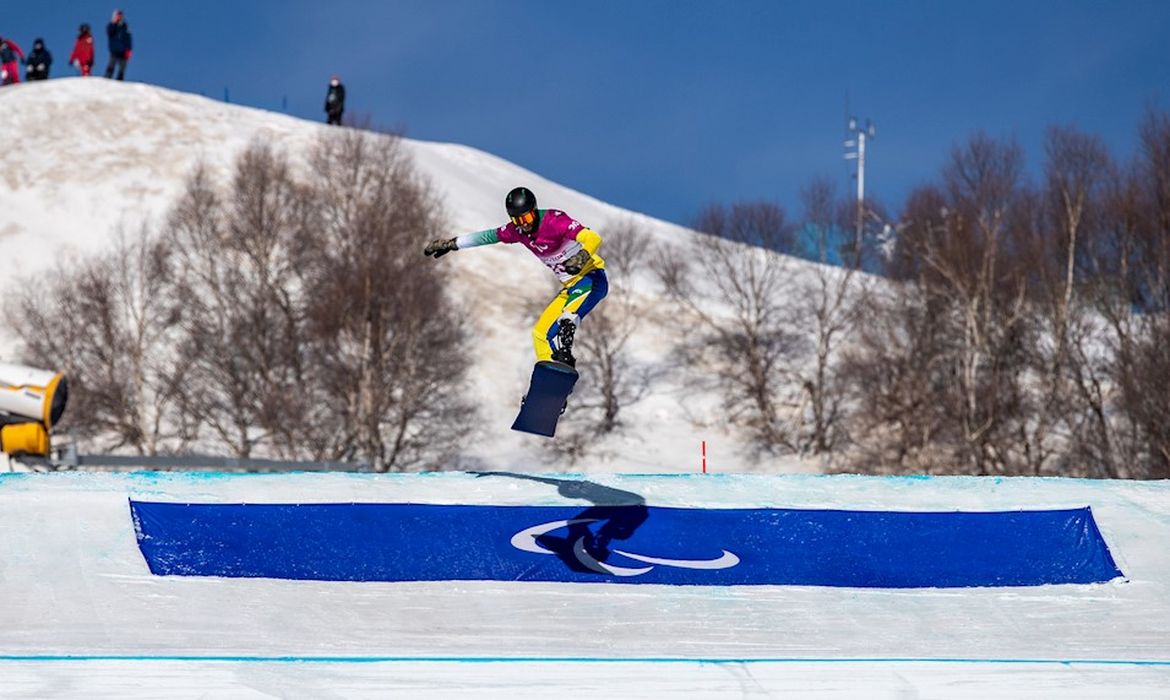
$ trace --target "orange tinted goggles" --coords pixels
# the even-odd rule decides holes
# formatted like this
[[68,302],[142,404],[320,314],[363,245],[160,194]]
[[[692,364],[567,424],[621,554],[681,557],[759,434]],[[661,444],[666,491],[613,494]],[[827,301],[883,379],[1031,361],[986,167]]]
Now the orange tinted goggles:
[[511,221],[518,227],[527,227],[532,225],[536,222],[537,214],[536,209],[519,215],[510,217]]

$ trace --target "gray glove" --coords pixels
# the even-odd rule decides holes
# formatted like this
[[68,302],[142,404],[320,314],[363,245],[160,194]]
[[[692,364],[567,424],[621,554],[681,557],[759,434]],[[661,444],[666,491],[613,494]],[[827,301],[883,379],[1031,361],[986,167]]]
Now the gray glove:
[[450,238],[448,239],[436,239],[431,241],[424,249],[424,255],[433,257],[437,259],[450,252],[457,250],[456,238]]
[[571,275],[579,274],[591,261],[591,255],[588,250],[583,248],[563,262],[563,267],[566,272]]

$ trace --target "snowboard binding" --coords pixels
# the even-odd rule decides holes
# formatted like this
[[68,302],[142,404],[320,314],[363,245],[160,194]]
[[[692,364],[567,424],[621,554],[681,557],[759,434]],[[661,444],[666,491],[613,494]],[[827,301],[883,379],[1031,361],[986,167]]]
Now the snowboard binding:
[[557,345],[552,354],[552,359],[575,368],[575,359],[571,352],[576,326],[570,319],[562,318],[559,322],[557,338]]

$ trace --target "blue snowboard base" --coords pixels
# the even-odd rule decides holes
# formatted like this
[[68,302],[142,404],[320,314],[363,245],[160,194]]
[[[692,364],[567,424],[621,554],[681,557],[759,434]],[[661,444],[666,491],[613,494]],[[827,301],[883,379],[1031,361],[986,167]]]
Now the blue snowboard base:
[[514,430],[550,437],[554,436],[559,417],[578,378],[578,374],[574,368],[566,364],[554,361],[541,361],[535,365],[528,390],[519,413],[512,426]]

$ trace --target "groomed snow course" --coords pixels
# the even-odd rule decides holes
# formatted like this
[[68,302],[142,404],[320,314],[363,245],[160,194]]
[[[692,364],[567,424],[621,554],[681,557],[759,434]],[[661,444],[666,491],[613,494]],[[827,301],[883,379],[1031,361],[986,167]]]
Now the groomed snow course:
[[[9,603],[0,608],[0,695],[7,697],[79,696],[184,697],[223,693],[236,697],[311,696],[373,697],[392,690],[418,697],[679,696],[692,691],[699,697],[794,692],[811,697],[1168,697],[1170,692],[1170,483],[1033,479],[711,475],[589,475],[471,474],[454,472],[416,475],[51,474],[0,475],[0,573]],[[1103,584],[896,590],[807,586],[681,586],[493,581],[345,582],[151,575],[137,544],[128,501],[233,504],[355,503],[589,507],[588,493],[632,493],[650,506],[681,508],[783,508],[934,512],[985,512],[1089,507],[1123,576]],[[425,549],[437,541],[421,538],[410,546]],[[469,555],[436,549],[431,557]]]

